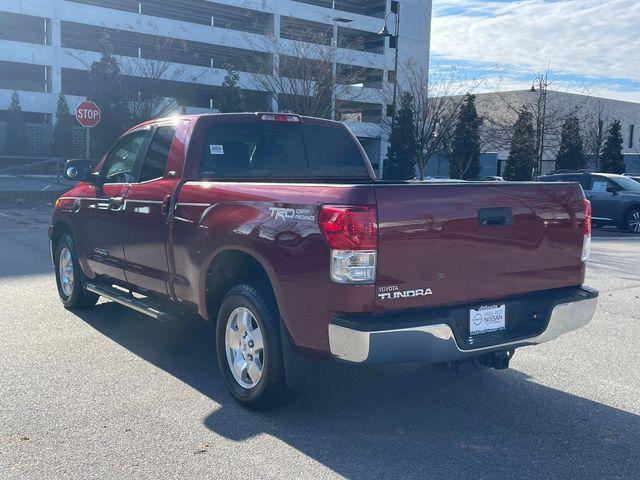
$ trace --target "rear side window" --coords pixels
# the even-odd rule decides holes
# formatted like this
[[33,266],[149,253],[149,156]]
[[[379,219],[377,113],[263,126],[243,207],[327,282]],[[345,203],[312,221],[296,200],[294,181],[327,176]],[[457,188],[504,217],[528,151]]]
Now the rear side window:
[[265,122],[261,123],[227,124],[212,124],[206,136],[201,164],[201,176],[207,178],[310,178],[314,177],[331,178],[369,178],[364,160],[351,136],[346,131],[337,128],[309,125],[276,124]]
[[156,129],[141,170],[139,182],[143,182],[163,177],[176,128],[175,126],[161,126]]
[[604,177],[594,176],[593,175],[590,190],[594,192],[605,192],[608,186],[615,186],[610,180]]

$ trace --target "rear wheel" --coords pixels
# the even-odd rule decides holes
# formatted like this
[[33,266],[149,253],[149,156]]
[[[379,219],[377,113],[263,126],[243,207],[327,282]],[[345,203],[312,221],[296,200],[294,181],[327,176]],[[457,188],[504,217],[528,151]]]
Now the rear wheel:
[[216,330],[216,347],[219,366],[226,385],[235,400],[248,409],[262,409],[276,407],[289,402],[294,397],[286,384],[279,332],[279,319],[276,308],[271,306],[265,291],[248,284],[241,284],[232,288],[224,298],[219,311]]
[[640,234],[640,209],[636,209],[629,212],[626,219],[626,225],[627,229],[633,233]]
[[56,273],[56,281],[59,295],[62,302],[66,308],[70,309],[91,307],[97,303],[99,296],[91,292],[88,292],[84,287],[82,272],[77,257],[75,246],[72,237],[68,234],[64,234],[58,238],[55,245],[54,262]]

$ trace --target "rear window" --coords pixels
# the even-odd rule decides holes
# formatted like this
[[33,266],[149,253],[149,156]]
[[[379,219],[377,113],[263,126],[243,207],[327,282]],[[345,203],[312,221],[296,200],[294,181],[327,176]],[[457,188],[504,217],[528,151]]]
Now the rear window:
[[310,178],[314,177],[329,178],[369,178],[364,159],[356,144],[348,132],[340,128],[306,125],[277,124],[265,122],[263,123],[223,124],[211,125],[205,139],[200,173],[203,178]]

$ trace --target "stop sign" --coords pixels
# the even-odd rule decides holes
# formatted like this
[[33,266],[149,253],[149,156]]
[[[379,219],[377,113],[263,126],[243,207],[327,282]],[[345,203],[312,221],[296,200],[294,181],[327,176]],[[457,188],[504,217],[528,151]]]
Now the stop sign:
[[100,121],[101,114],[100,109],[94,102],[90,101],[83,101],[77,106],[76,113],[76,120],[84,127],[91,128],[96,126]]

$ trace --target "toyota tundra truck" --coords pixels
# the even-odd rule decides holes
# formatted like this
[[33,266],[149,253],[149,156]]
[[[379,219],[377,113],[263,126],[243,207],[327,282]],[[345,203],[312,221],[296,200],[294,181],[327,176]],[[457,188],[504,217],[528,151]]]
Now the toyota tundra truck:
[[79,182],[56,201],[49,236],[59,295],[66,309],[93,307],[101,296],[163,322],[184,314],[197,314],[214,326],[217,361],[230,395],[247,408],[263,408],[287,401],[304,376],[300,368],[321,359],[358,364],[405,362],[449,363],[470,362],[505,369],[516,348],[546,342],[589,323],[594,313],[598,292],[583,285],[591,235],[590,205],[578,183],[486,182],[432,182],[378,181],[364,150],[349,129],[338,122],[289,114],[254,113],[172,117],[143,123],[125,133],[92,170],[75,159],[67,163],[66,176]]

